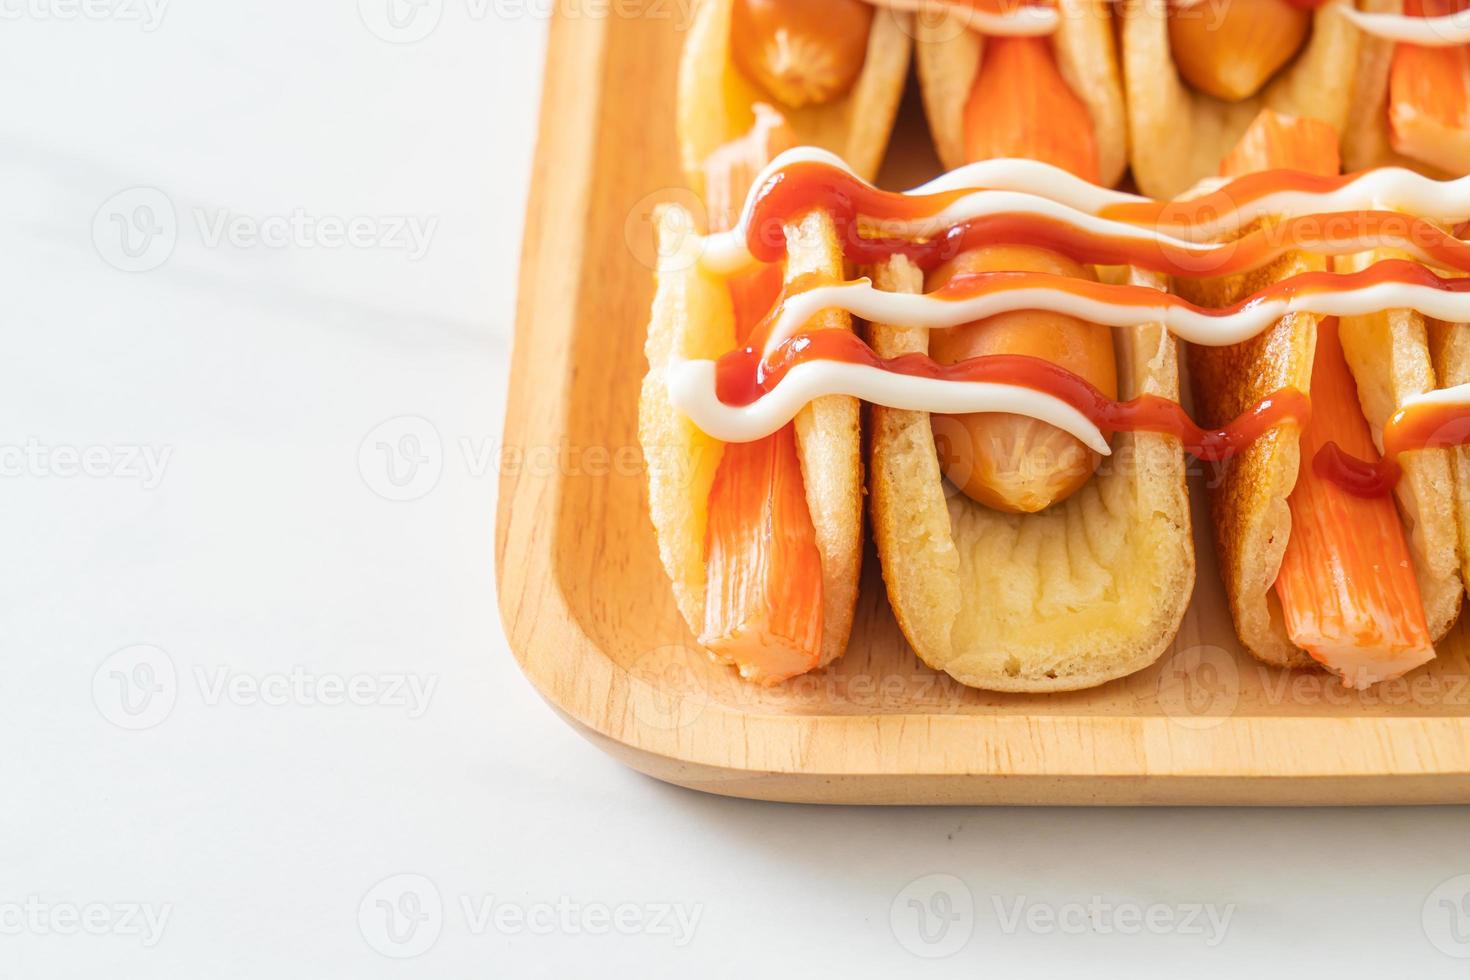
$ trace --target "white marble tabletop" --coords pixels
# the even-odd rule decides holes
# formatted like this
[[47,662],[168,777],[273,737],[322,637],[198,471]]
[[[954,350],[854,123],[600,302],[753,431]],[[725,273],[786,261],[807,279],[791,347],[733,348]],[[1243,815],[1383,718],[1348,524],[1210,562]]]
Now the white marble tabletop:
[[0,644],[0,977],[140,977],[1055,976],[1085,970],[1135,977],[1273,975],[1465,976],[1470,961],[1470,845],[1466,809],[1230,810],[821,809],[718,799],[667,787],[625,770],[564,726],[522,679],[502,637],[491,576],[494,497],[515,275],[545,32],[536,4],[424,0],[387,22],[386,1],[0,0],[0,155],[5,355],[0,360]]

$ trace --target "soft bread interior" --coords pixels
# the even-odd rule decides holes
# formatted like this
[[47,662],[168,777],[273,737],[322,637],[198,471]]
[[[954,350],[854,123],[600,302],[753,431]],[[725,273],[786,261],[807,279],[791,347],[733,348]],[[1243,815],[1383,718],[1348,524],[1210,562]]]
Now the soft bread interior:
[[[1004,514],[968,500],[941,477],[929,413],[873,408],[870,484],[874,529],[891,605],[906,636],[922,660],[968,685],[992,690],[1038,692],[1081,689],[1132,673],[1155,661],[1174,636],[1192,592],[1194,564],[1183,454],[1176,438],[1152,434],[1116,434],[1112,454],[1084,487],[1059,505],[1034,515]],[[1116,331],[1121,398],[1147,393],[1178,399],[1177,351],[1174,339],[1158,324]],[[928,330],[876,324],[869,330],[873,348],[884,357],[928,351]],[[872,272],[879,288],[909,292],[922,291],[923,275],[899,256]],[[1162,288],[1162,279],[1134,272],[1130,281]]]
[[[648,466],[649,511],[656,533],[661,561],[671,581],[678,609],[695,635],[701,633],[705,612],[705,537],[709,491],[724,451],[724,444],[707,436],[669,402],[665,373],[676,359],[716,359],[735,347],[734,311],[726,281],[705,271],[699,261],[706,240],[694,231],[693,217],[681,207],[666,204],[656,214],[660,261],[645,349],[649,367],[640,391],[639,436]],[[800,412],[795,421],[806,496],[815,529],[823,572],[824,612],[821,662],[825,665],[845,650],[857,594],[862,549],[861,456],[857,400],[842,395],[817,400]],[[814,274],[829,280],[841,278],[842,258],[830,216],[812,211],[786,229],[789,253],[787,279]],[[851,330],[851,318],[843,311],[824,311],[810,327]]]
[[913,28],[911,14],[879,8],[875,12],[863,69],[851,90],[837,101],[795,109],[781,104],[741,72],[730,56],[732,0],[697,0],[693,19],[682,50],[677,85],[676,132],[686,178],[697,192],[703,192],[702,163],[712,151],[752,128],[755,103],[774,105],[789,122],[800,143],[822,147],[840,155],[862,177],[872,180],[880,167],[902,95],[908,69]]
[[1130,150],[1133,175],[1142,192],[1153,197],[1173,197],[1218,172],[1220,161],[1236,143],[1263,107],[1289,115],[1322,119],[1343,134],[1347,120],[1357,62],[1359,30],[1339,12],[1352,0],[1332,0],[1315,11],[1311,36],[1294,60],[1277,74],[1261,94],[1232,104],[1192,89],[1178,76],[1171,50],[1167,18],[1168,0],[1143,0],[1123,4],[1122,61],[1127,100]]
[[[1221,571],[1239,639],[1258,659],[1277,666],[1308,667],[1316,663],[1288,637],[1274,585],[1292,529],[1288,500],[1302,464],[1297,425],[1278,425],[1224,465],[1210,480],[1210,500]],[[1309,393],[1319,316],[1299,313],[1285,317],[1253,340],[1227,347],[1190,346],[1188,353],[1199,423],[1213,427],[1225,425],[1277,390],[1290,387]],[[1405,476],[1395,495],[1405,525],[1432,636],[1441,637],[1457,616],[1461,586],[1448,456],[1440,450],[1405,459]],[[1403,310],[1374,316],[1340,319],[1340,333],[1367,420],[1376,432],[1409,393],[1433,386],[1422,318]],[[1176,289],[1193,302],[1222,307],[1286,277],[1327,267],[1323,257],[1293,252],[1251,275],[1204,281],[1178,281]],[[1368,256],[1352,259],[1367,264]]]
[[[1070,87],[1087,106],[1097,139],[1100,183],[1110,186],[1119,182],[1127,165],[1128,150],[1124,95],[1114,41],[1110,5],[1104,0],[1059,0],[1060,24],[1052,39],[1059,69]],[[983,57],[984,36],[967,28],[958,14],[937,12],[920,17],[916,24],[916,62],[926,114],[937,152],[944,167],[951,170],[966,164],[963,114]]]

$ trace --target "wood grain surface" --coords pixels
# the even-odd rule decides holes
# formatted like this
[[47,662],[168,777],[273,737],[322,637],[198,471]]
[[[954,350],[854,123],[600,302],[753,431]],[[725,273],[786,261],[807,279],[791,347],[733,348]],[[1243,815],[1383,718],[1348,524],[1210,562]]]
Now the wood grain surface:
[[[1450,633],[1434,665],[1367,692],[1349,692],[1322,673],[1287,673],[1259,665],[1240,649],[1230,628],[1201,503],[1203,470],[1192,486],[1200,567],[1194,600],[1175,645],[1153,668],[1095,690],[1060,695],[1002,695],[965,688],[919,663],[894,624],[870,548],[850,651],[835,666],[770,691],[754,688],[705,660],[675,609],[645,511],[643,459],[636,439],[636,403],[653,270],[652,209],[661,200],[693,201],[679,178],[672,131],[674,78],[684,5],[648,2],[633,16],[557,16],[551,30],[534,182],[526,225],[496,537],[499,600],[506,633],[527,677],[558,712],[616,759],[657,778],[711,792],[764,799],[838,803],[1283,804],[1470,802],[1470,646],[1461,623]],[[911,184],[937,171],[912,90],[881,181],[895,187]]]

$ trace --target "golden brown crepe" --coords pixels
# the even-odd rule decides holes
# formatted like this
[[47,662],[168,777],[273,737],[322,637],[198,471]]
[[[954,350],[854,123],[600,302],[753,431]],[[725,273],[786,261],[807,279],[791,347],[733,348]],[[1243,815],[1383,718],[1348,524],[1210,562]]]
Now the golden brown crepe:
[[[1087,688],[1138,671],[1155,661],[1173,639],[1193,590],[1194,560],[1183,451],[1177,438],[1147,433],[1113,435],[1113,453],[1080,491],[1042,512],[1024,515],[998,512],[972,501],[943,480],[929,413],[872,407],[870,485],[873,526],[891,606],[909,642],[926,663],[971,686],[1000,691],[1047,692]],[[1178,400],[1177,343],[1160,324],[1116,330],[1119,394],[1124,400],[1145,393]],[[874,323],[869,331],[873,349],[886,357],[929,350],[928,329]],[[879,288],[915,293],[923,289],[923,274],[899,256],[871,272]],[[1128,281],[1163,289],[1162,278],[1133,271]]]
[[1152,197],[1175,197],[1206,177],[1216,176],[1222,158],[1232,149],[1263,107],[1289,115],[1322,119],[1340,134],[1345,132],[1357,66],[1360,31],[1340,13],[1352,0],[1331,0],[1314,12],[1311,35],[1299,53],[1255,96],[1232,104],[1193,89],[1179,77],[1171,51],[1166,0],[1122,4],[1122,63],[1127,102],[1130,156],[1134,178],[1142,192]]
[[[696,636],[702,631],[705,608],[705,534],[709,494],[725,445],[703,433],[670,403],[664,374],[674,359],[715,359],[735,348],[734,313],[726,281],[704,269],[698,260],[704,249],[704,236],[692,232],[694,218],[683,208],[667,204],[657,212],[660,264],[645,348],[649,369],[642,386],[639,435],[649,469],[649,510],[658,540],[661,560],[672,582],[678,608]],[[862,469],[858,400],[847,396],[827,396],[805,406],[795,419],[798,450],[823,573],[822,665],[840,656],[847,644],[857,594],[862,552]],[[843,261],[833,222],[827,213],[813,210],[787,224],[787,283],[808,277],[830,281],[842,278]],[[851,329],[851,317],[832,309],[815,318],[810,329]]]
[[[1432,362],[1439,387],[1447,387],[1470,383],[1470,330],[1466,324],[1426,320]],[[1470,446],[1461,446],[1447,450],[1454,483],[1454,506],[1457,524],[1460,530],[1461,577],[1470,588]]]
[[[1273,429],[1223,466],[1211,481],[1210,501],[1222,576],[1240,641],[1260,660],[1278,666],[1305,667],[1315,662],[1289,640],[1274,586],[1292,528],[1288,499],[1302,464],[1296,424],[1284,424]],[[1190,345],[1188,354],[1198,420],[1204,426],[1224,426],[1271,393],[1290,386],[1309,394],[1319,315],[1296,313],[1285,317],[1252,341],[1221,348]],[[1449,452],[1428,449],[1402,458],[1404,475],[1394,494],[1404,521],[1431,636],[1438,640],[1456,620],[1463,592]],[[1340,318],[1341,340],[1370,429],[1376,434],[1409,395],[1435,388],[1424,319],[1412,311],[1398,310],[1368,316]],[[1327,268],[1323,257],[1291,252],[1270,266],[1249,275],[1177,284],[1180,293],[1198,304],[1225,305],[1290,275]],[[1385,255],[1369,253],[1337,261],[1340,270],[1362,267]]]
[[799,143],[825,148],[844,158],[861,177],[872,180],[880,167],[897,112],[907,75],[913,32],[911,15],[881,8],[875,12],[863,68],[851,90],[838,100],[797,109],[779,104],[740,71],[730,56],[732,0],[695,0],[694,16],[681,55],[678,78],[676,128],[683,170],[693,189],[703,193],[703,162],[711,152],[752,129],[756,104],[770,104],[788,120]]

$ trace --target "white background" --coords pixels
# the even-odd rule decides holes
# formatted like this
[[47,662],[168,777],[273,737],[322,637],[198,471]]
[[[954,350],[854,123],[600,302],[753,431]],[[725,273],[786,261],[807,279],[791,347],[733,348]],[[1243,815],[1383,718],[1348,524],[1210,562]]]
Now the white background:
[[[415,45],[387,44],[365,27],[354,0],[175,0],[152,25],[125,18],[145,9],[119,0],[0,0],[0,167],[3,351],[0,355],[0,644],[0,977],[366,977],[633,976],[1046,976],[1084,970],[1139,977],[1274,975],[1466,976],[1470,951],[1469,884],[1470,848],[1465,808],[1251,811],[804,808],[720,799],[669,788],[624,770],[565,727],[521,678],[500,632],[492,575],[494,493],[516,267],[546,29],[537,16],[478,16],[483,4],[445,0],[438,28]],[[332,245],[330,225],[265,245],[242,236],[298,211],[309,219],[367,217],[373,245]],[[442,462],[437,483],[390,483],[381,444]],[[296,672],[319,682],[372,684],[347,705],[271,686]],[[114,216],[166,232],[135,260],[158,268],[129,274]],[[392,216],[435,222],[421,257],[393,246]],[[415,895],[422,922],[410,942],[394,943],[380,899],[406,914]],[[1196,902],[1229,919],[1223,937],[1180,922]],[[1173,931],[1125,933],[1151,905]],[[405,676],[432,686],[423,705],[389,688]],[[160,934],[130,918],[130,905],[165,916]],[[696,919],[691,934],[671,933],[665,910]],[[235,240],[210,234],[232,220]]]

